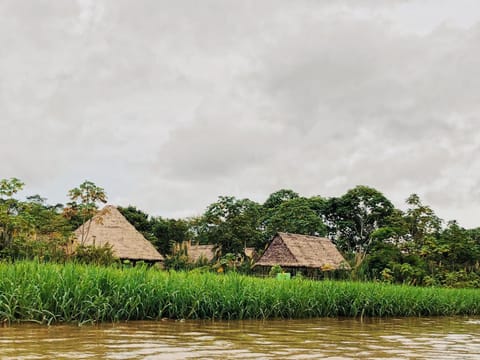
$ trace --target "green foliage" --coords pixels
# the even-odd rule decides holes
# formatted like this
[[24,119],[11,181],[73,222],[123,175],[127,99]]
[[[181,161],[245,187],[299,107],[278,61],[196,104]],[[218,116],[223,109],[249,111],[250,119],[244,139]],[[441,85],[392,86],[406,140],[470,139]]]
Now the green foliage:
[[371,236],[374,231],[387,225],[387,219],[392,215],[394,208],[393,204],[380,192],[372,188],[365,186],[357,186],[338,198],[331,198],[326,201],[324,209],[324,215],[330,228],[330,232],[336,235],[335,242],[343,251],[350,252],[363,253],[367,253],[372,242]]
[[[78,228],[97,213],[99,205],[107,202],[107,196],[103,188],[99,187],[89,180],[85,181],[76,188],[69,190],[68,196],[71,200],[64,209],[64,215],[70,222],[73,228]],[[81,244],[84,244],[90,229],[90,223],[87,227],[82,227],[82,232],[79,240]]]
[[264,240],[263,235],[260,229],[261,208],[259,204],[247,199],[240,200],[233,197],[219,197],[218,201],[210,205],[203,216],[198,222],[196,231],[197,236],[212,244],[217,244],[223,253],[243,254],[244,248],[246,246],[258,247]]
[[75,202],[80,207],[97,209],[97,203],[106,203],[107,197],[103,188],[96,186],[93,182],[86,180],[76,188],[69,190],[68,195],[72,202]]
[[25,184],[23,182],[16,178],[11,178],[9,179],[1,179],[0,182],[0,198],[2,199],[6,198],[10,198],[15,194],[21,190],[22,190]]
[[71,236],[72,229],[67,219],[61,213],[63,208],[61,204],[58,204],[53,206],[46,203],[46,199],[41,198],[38,195],[26,197],[28,201],[23,203],[23,207],[22,211],[23,215],[28,217],[35,230],[36,238],[48,237],[51,238],[61,238],[65,240]]
[[[366,274],[368,279],[382,279],[385,277],[382,273],[387,269],[388,273],[393,276],[391,272],[391,267],[397,263],[401,263],[403,259],[403,255],[400,249],[396,245],[378,242],[372,249],[370,254],[362,265],[364,273]],[[393,277],[392,278],[389,280],[393,280]]]
[[172,251],[172,254],[166,256],[164,262],[164,266],[166,270],[173,270],[177,271],[182,270],[188,270],[193,268],[193,264],[189,260],[186,247],[178,246]]
[[269,196],[263,205],[263,208],[267,210],[272,209],[274,209],[278,207],[285,202],[295,199],[300,198],[299,194],[290,189],[281,189],[269,195]]
[[107,265],[111,265],[117,262],[117,260],[114,256],[110,245],[107,244],[102,246],[86,245],[81,245],[77,246],[73,255],[71,258],[72,260],[82,264]]
[[471,239],[478,245],[480,245],[480,227],[478,228],[477,228],[466,230],[466,232]]
[[30,227],[28,221],[22,215],[21,217],[22,211],[21,212],[22,203],[12,197],[12,196],[22,189],[24,185],[19,179],[15,178],[5,179],[0,180],[0,251],[10,245],[17,234],[28,231]]
[[65,250],[66,248],[66,240],[59,238],[46,239],[46,238],[36,240],[32,239],[17,237],[6,247],[0,251],[0,258],[11,260],[29,260],[38,259],[39,261],[64,262],[69,258]]
[[67,242],[71,234],[71,229],[68,223],[60,214],[61,209],[60,205],[51,206],[46,204],[45,200],[37,195],[27,197],[27,201],[20,201],[11,197],[18,191],[22,189],[23,184],[19,179],[0,180],[0,258],[17,259],[29,259],[38,258],[42,260],[57,261],[64,261],[66,257],[65,251]]
[[276,275],[283,272],[283,270],[281,266],[277,264],[277,265],[272,266],[269,272],[269,276],[274,277],[276,277]]
[[119,207],[117,208],[120,212],[128,221],[131,224],[135,227],[135,229],[144,235],[144,237],[152,241],[153,236],[152,231],[153,223],[150,219],[149,215],[141,210],[133,206],[129,205],[128,207]]
[[454,271],[443,273],[440,281],[443,286],[454,288],[480,288],[480,274],[473,272],[468,272],[464,270],[460,270],[458,271]]
[[160,217],[150,217],[149,215],[133,206],[129,206],[125,208],[119,207],[119,211],[124,215],[126,219],[154,245],[160,253],[167,255],[172,254],[173,248],[173,244],[180,243],[191,239],[190,223],[186,220],[180,219],[164,219]]
[[480,260],[480,244],[472,238],[469,232],[462,228],[455,222],[449,222],[446,228],[443,230],[438,239],[439,246],[443,246],[446,250],[440,254],[443,256],[442,262],[448,269],[453,270],[467,269],[474,270]]
[[141,233],[144,237],[154,245],[157,245],[158,240],[153,231],[155,220],[151,218],[148,214],[133,206],[129,205],[128,207],[119,207],[117,208],[120,212],[127,220],[131,224],[135,227],[135,229]]
[[423,246],[423,241],[426,237],[438,235],[441,229],[441,219],[437,217],[432,209],[428,206],[423,204],[417,194],[412,194],[407,198],[406,202],[409,207],[404,218],[408,228],[408,239],[412,241],[417,248]]
[[344,317],[374,317],[458,315],[478,316],[480,312],[480,291],[468,289],[423,288],[391,285],[383,283],[362,283],[324,280],[278,281],[270,278],[262,279],[244,276],[234,272],[221,276],[212,273],[192,272],[158,271],[152,268],[142,267],[131,268],[88,266],[76,263],[61,265],[32,262],[19,262],[12,264],[0,263],[0,322],[31,321],[47,324],[67,322],[74,322],[79,324],[112,321],[175,319],[246,319]]
[[191,237],[188,221],[181,219],[163,219],[159,217],[152,220],[152,231],[155,238],[154,244],[157,248],[163,254],[168,254],[172,253],[172,248],[173,244],[182,242],[190,240],[190,235]]
[[480,245],[472,236],[472,232],[459,227],[456,222],[450,222],[444,230],[434,230],[436,233],[423,232],[421,238],[418,232],[416,238],[411,238],[401,245],[376,243],[363,266],[369,279],[386,279],[390,282],[404,283],[429,286],[434,285],[452,287],[478,287],[480,253]]
[[214,268],[220,269],[221,267],[221,272],[225,272],[232,271],[236,272],[237,271],[237,267],[240,263],[239,258],[236,254],[231,253],[227,253],[220,257],[217,262],[216,267],[214,264]]
[[297,197],[282,202],[275,207],[269,209],[265,214],[264,224],[265,224],[267,237],[270,238],[278,232],[284,232],[311,235],[316,235],[325,236],[327,229],[322,220],[315,211],[314,207],[318,203],[309,199],[301,197]]

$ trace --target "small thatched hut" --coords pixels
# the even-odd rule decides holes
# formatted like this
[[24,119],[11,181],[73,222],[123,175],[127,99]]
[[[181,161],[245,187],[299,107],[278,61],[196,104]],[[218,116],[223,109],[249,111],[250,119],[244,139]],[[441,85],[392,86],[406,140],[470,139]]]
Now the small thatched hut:
[[269,268],[275,265],[279,265],[285,269],[290,269],[294,272],[300,270],[310,272],[313,270],[317,271],[339,270],[337,269],[349,270],[350,267],[333,243],[327,238],[278,232],[274,237],[260,259],[256,262],[255,267]]
[[206,262],[212,262],[215,257],[216,253],[216,245],[191,245],[190,242],[187,246],[187,252],[188,258],[191,263],[196,263],[202,260]]
[[109,244],[112,248],[114,256],[122,260],[129,260],[133,262],[140,261],[154,263],[161,262],[165,259],[144,236],[135,229],[118,210],[115,206],[108,205],[98,212],[93,218],[82,225],[75,231],[76,243],[86,245],[103,246]]

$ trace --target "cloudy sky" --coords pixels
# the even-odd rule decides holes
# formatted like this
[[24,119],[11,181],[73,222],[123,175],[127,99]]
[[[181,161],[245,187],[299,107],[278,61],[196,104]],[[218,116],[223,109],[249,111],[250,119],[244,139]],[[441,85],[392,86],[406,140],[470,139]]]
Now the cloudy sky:
[[47,196],[49,203],[66,202],[67,191],[88,179],[105,188],[112,204],[136,206],[154,215],[181,217],[199,214],[220,195],[233,195],[263,202],[270,193],[281,188],[291,188],[304,195],[339,196],[359,183],[375,187],[401,208],[408,195],[415,192],[445,220],[456,219],[465,227],[480,226],[480,1],[431,1],[211,0],[133,1],[119,0],[37,1],[0,0],[0,178],[18,177],[26,183],[26,193]]

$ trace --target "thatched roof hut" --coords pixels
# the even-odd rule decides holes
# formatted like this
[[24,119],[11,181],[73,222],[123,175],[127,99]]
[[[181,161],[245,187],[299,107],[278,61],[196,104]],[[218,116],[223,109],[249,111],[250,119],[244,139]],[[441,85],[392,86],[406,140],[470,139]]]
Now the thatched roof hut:
[[[186,241],[181,244],[176,245],[178,250],[184,250],[188,257],[189,263],[196,263],[202,260],[202,261],[211,263],[214,260],[221,255],[221,248],[218,244],[196,245],[192,245],[191,241]],[[255,248],[245,248],[244,251],[246,256],[251,259],[256,255]]]
[[98,212],[93,218],[82,225],[75,231],[76,241],[77,244],[101,246],[109,244],[112,248],[114,256],[120,259],[126,259],[135,261],[159,262],[164,260],[163,256],[159,253],[151,243],[129,223],[116,207],[108,205]]
[[187,248],[187,252],[188,258],[190,262],[195,263],[203,259],[204,260],[208,262],[212,262],[215,257],[216,253],[215,245],[194,245],[188,244]]
[[306,268],[323,270],[350,269],[350,267],[333,243],[327,238],[320,237],[286,233],[277,233],[260,259],[256,262],[255,266],[261,266],[268,267],[276,265],[288,268]]

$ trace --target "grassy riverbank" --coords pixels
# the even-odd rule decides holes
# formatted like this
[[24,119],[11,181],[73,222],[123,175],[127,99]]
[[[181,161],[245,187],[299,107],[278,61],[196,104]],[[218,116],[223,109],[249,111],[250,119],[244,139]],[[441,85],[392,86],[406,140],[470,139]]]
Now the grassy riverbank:
[[86,322],[157,319],[165,318],[186,319],[248,319],[283,318],[389,316],[480,315],[480,290],[468,289],[422,288],[374,283],[355,283],[351,282],[298,280],[280,281],[273,279],[262,279],[233,274],[226,275],[158,271],[154,269],[138,268],[121,269],[71,264],[61,265],[30,262],[18,262],[14,264],[0,263],[0,322],[35,321],[46,323],[69,322]]

